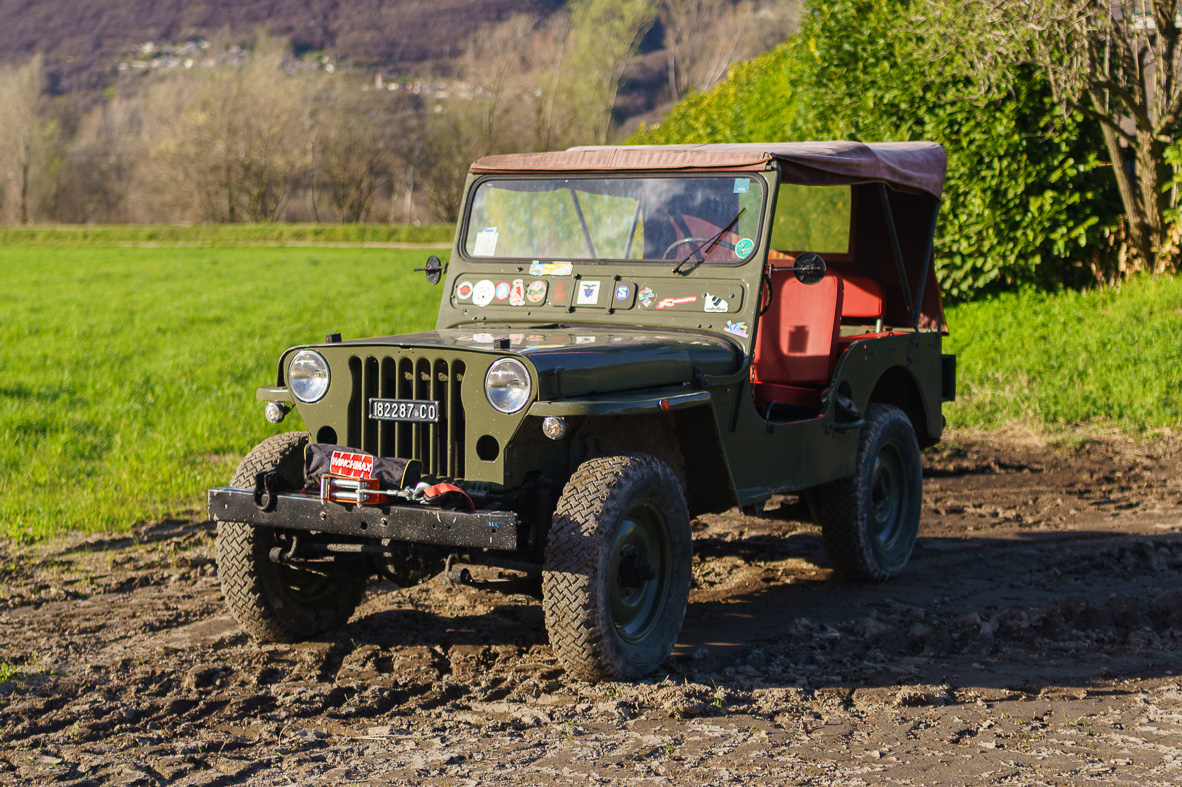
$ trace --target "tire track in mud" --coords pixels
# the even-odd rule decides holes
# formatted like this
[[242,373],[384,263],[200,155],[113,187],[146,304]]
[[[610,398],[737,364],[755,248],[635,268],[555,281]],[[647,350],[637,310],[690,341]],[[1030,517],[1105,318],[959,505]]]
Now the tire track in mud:
[[434,579],[405,591],[377,584],[347,627],[310,643],[256,646],[221,608],[208,526],[198,522],[163,523],[132,539],[110,536],[75,539],[19,550],[0,544],[0,656],[17,674],[0,685],[0,784],[115,784],[516,783],[559,784],[636,779],[669,784],[708,784],[759,779],[837,784],[907,779],[928,784],[979,782],[1170,783],[1182,765],[1182,624],[1182,489],[1177,478],[1178,443],[1144,449],[1124,442],[1062,447],[964,440],[930,457],[921,543],[905,575],[886,585],[851,585],[832,578],[816,529],[799,521],[800,509],[790,497],[760,520],[731,513],[695,521],[695,585],[681,645],[662,673],[638,684],[569,682],[546,643],[540,607],[526,597],[489,595]]

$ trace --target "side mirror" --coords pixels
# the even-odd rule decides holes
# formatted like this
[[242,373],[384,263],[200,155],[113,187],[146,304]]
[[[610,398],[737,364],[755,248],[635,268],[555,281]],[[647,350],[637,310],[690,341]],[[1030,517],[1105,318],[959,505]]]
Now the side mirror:
[[423,270],[430,285],[437,285],[440,281],[444,270],[444,266],[436,255],[431,255],[428,259],[425,267],[413,269],[417,272]]
[[804,252],[797,257],[793,265],[793,269],[796,279],[801,283],[807,285],[814,285],[820,282],[825,276],[827,269],[824,259],[818,254],[814,252]]

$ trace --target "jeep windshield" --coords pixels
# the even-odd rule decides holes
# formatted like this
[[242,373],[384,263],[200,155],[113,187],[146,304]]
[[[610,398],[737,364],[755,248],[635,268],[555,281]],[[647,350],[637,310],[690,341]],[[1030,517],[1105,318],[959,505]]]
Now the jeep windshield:
[[539,178],[497,178],[481,181],[476,187],[465,226],[463,248],[466,258],[504,260],[610,261],[621,260],[676,261],[689,257],[693,261],[738,265],[751,258],[757,246],[766,190],[762,180],[749,175],[729,176],[695,176]]

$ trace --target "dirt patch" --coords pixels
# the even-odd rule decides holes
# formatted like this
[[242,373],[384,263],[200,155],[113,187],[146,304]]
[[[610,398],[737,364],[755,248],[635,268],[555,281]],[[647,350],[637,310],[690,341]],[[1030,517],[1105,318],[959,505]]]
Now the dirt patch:
[[1182,776],[1182,591],[1182,442],[1173,436],[1140,443],[1117,437],[1049,442],[1027,436],[957,434],[925,457],[925,504],[920,544],[904,577],[882,586],[852,585],[832,578],[819,537],[793,498],[774,499],[762,519],[732,512],[695,521],[694,589],[681,643],[663,672],[637,684],[567,682],[546,642],[539,605],[528,597],[490,594],[435,579],[408,590],[375,583],[349,626],[322,640],[289,646],[259,646],[243,635],[221,606],[209,525],[172,521],[129,535],[63,539],[28,549],[0,543],[0,680],[0,784],[212,785],[608,783],[697,784],[802,782],[833,785],[876,783],[1173,784]]

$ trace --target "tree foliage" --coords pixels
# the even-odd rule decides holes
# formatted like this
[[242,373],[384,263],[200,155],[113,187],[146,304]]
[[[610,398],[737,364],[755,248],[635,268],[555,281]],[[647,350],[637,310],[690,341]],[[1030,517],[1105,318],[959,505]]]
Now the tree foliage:
[[1048,80],[1063,109],[1083,114],[1099,131],[1127,219],[1130,245],[1143,266],[1157,273],[1178,262],[1177,235],[1171,238],[1171,216],[1178,203],[1167,152],[1177,141],[1182,112],[1182,31],[1179,0],[964,0],[944,0],[926,7],[923,18],[938,34],[931,36],[933,54],[939,58],[951,49],[966,56],[952,58],[970,78],[988,88],[1008,87],[1017,64],[1029,64]]
[[173,113],[160,110],[154,113],[164,127],[150,153],[167,173],[186,186],[178,191],[197,202],[204,221],[274,221],[287,198],[290,182],[305,156],[303,135],[312,87],[307,81],[286,77],[283,66],[288,50],[277,40],[260,36],[250,57],[236,67],[194,73],[157,88],[156,99],[176,107]]
[[678,105],[658,128],[639,134],[635,141],[653,142],[785,141],[815,139],[847,139],[867,142],[928,139],[944,145],[950,158],[936,247],[937,271],[946,295],[958,300],[1006,285],[1077,283],[1089,276],[1089,261],[1113,223],[1113,206],[1105,191],[1108,177],[1100,169],[1097,140],[1087,132],[1078,116],[1059,113],[1046,81],[1028,71],[1014,73],[1009,95],[981,95],[972,80],[962,76],[949,77],[926,57],[925,32],[913,26],[907,4],[892,0],[835,0],[814,3],[805,13],[799,34],[760,58],[732,67],[728,80],[708,93],[695,93]]
[[43,94],[45,76],[42,57],[36,56],[20,67],[0,67],[0,105],[5,109],[0,116],[0,207],[8,205],[8,212],[24,225],[35,217],[41,205],[51,200],[54,182],[61,169],[61,155],[57,144],[60,131],[58,121],[48,112],[48,101]]
[[738,0],[660,0],[659,15],[664,31],[670,97],[678,101],[692,91],[708,90],[723,80],[729,67],[734,63],[760,54],[785,40],[796,25],[799,0]]

